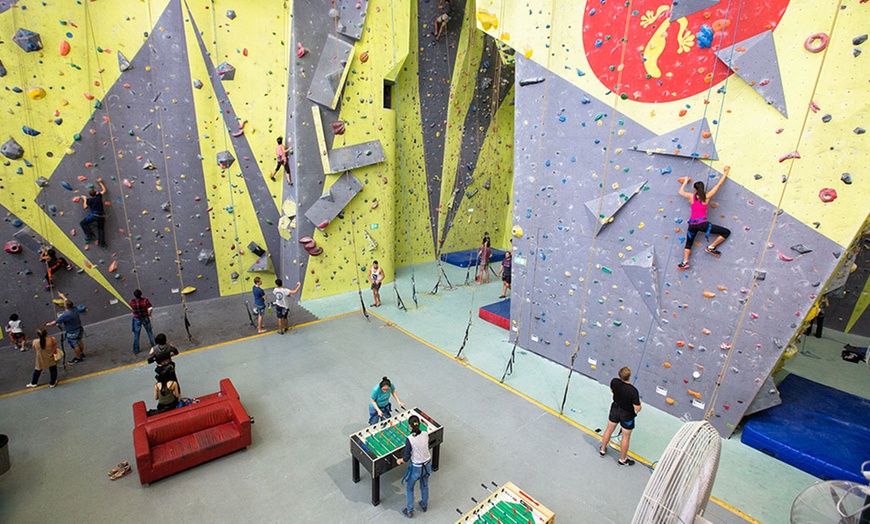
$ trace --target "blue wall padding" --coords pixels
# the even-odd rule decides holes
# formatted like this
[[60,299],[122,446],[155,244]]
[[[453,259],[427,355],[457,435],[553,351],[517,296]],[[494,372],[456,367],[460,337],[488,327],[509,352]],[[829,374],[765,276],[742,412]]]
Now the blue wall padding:
[[750,417],[744,428],[741,439],[743,443],[775,457],[806,472],[826,480],[848,480],[862,484],[866,482],[860,472],[861,464],[870,458],[870,400],[831,388],[796,375],[789,375],[779,386],[782,404]]
[[[473,249],[441,254],[441,261],[460,267],[464,268],[477,265],[479,248]],[[490,260],[491,263],[500,262],[505,258],[505,251],[495,249],[491,249],[492,253]]]

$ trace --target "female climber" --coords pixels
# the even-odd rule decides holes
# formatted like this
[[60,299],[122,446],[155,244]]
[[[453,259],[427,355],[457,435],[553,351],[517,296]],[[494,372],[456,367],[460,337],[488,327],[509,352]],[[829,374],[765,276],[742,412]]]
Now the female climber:
[[718,258],[722,254],[716,248],[727,239],[731,232],[726,228],[710,223],[707,217],[707,209],[711,199],[717,192],[727,177],[731,166],[724,166],[723,175],[716,185],[707,193],[704,182],[698,181],[693,184],[694,195],[685,191],[686,185],[692,181],[689,177],[683,178],[679,194],[691,201],[691,212],[687,232],[683,260],[678,265],[678,269],[684,270],[690,267],[688,262],[694,240],[699,232],[703,232],[708,240],[711,233],[719,236],[706,248],[706,252]]

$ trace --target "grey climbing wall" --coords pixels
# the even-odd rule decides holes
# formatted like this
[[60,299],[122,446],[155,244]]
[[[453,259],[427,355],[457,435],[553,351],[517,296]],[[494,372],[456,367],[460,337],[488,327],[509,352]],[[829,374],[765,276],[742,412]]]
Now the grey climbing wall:
[[[733,231],[718,259],[705,253],[703,236],[693,248],[690,270],[678,271],[684,245],[689,203],[677,194],[680,176],[715,184],[720,174],[692,157],[634,151],[635,146],[655,140],[656,134],[537,65],[520,56],[517,67],[514,198],[514,223],[522,233],[514,241],[512,318],[518,322],[519,345],[606,384],[621,366],[630,366],[644,401],[682,419],[697,420],[707,417],[723,435],[730,435],[843,254],[844,249],[733,181],[725,181],[709,211],[710,220]],[[603,212],[613,214],[604,226],[584,203],[600,201]],[[608,195],[624,194],[615,211]]]

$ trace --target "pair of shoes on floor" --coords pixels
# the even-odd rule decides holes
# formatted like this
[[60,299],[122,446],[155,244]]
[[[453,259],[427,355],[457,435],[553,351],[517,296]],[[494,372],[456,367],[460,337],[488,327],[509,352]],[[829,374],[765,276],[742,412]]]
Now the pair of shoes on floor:
[[623,462],[622,460],[618,460],[618,465],[623,466],[631,466],[635,464],[635,460],[634,460],[630,458],[625,458],[627,459]]
[[428,508],[428,506],[424,506],[421,500],[418,504],[419,504],[419,506],[424,513],[427,512]]
[[76,364],[74,363],[80,363],[84,361],[84,357],[76,357],[72,359],[71,358],[70,363]]
[[121,478],[130,474],[132,470],[131,466],[127,463],[119,464],[119,468],[114,474],[110,474],[109,478],[113,481]]
[[413,509],[409,511],[408,510],[407,508],[403,508],[402,513],[409,518],[412,518],[414,515],[414,511]]
[[36,384],[29,383],[24,387],[29,388],[35,388],[39,386]]
[[106,473],[110,477],[114,475],[115,475],[125,468],[129,466],[129,462],[125,461],[122,462],[121,462],[114,468]]

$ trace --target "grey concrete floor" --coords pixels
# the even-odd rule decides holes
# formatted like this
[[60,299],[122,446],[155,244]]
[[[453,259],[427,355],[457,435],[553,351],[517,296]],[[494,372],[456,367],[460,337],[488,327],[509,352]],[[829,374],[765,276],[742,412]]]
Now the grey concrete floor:
[[[409,406],[419,406],[445,426],[440,470],[432,476],[430,511],[414,517],[417,522],[450,522],[487,495],[480,485],[512,481],[556,513],[558,522],[628,522],[651,472],[646,466],[618,467],[615,452],[602,459],[596,454],[597,438],[373,316],[369,322],[359,313],[302,326],[281,337],[274,333],[184,353],[176,359],[180,382],[189,397],[216,391],[220,378],[230,377],[249,413],[255,417],[252,447],[143,487],[134,474],[112,483],[104,473],[124,459],[133,462],[131,404],[151,394],[152,366],[135,365],[67,381],[55,389],[42,388],[0,399],[0,429],[10,437],[11,471],[0,477],[0,522],[137,522],[145,520],[180,522],[405,522],[400,467],[382,478],[380,506],[370,505],[370,479],[352,483],[348,436],[367,425],[366,399],[373,385],[385,374],[394,380],[401,398]],[[723,508],[710,507],[715,522],[740,522]],[[56,501],[56,506],[35,501]]]

